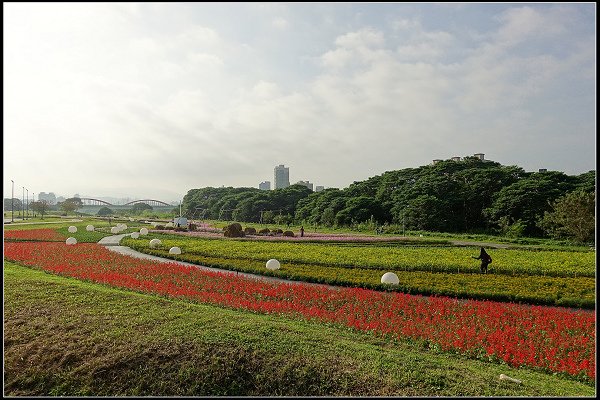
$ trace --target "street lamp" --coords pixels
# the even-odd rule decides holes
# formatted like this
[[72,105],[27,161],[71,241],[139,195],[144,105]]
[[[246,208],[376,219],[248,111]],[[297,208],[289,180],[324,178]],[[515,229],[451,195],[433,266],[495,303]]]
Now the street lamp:
[[23,220],[24,218],[24,213],[25,195],[25,189],[23,185],[22,190],[22,201],[21,214]]
[[14,222],[14,182],[15,181],[11,180],[12,184],[11,205],[11,222]]
[[28,189],[26,189],[27,195],[26,210],[26,216],[29,217],[28,206],[29,201],[28,194]]
[[[36,193],[32,192],[32,202],[35,202],[35,194]],[[33,216],[35,219],[35,209],[32,209]]]

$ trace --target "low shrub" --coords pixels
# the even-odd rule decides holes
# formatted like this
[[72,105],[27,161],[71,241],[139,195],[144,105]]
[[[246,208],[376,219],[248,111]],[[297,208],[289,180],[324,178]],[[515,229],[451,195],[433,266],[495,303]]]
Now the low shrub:
[[241,225],[238,223],[234,223],[225,227],[224,234],[225,237],[244,237],[245,235],[244,231],[242,229]]
[[295,237],[294,233],[291,231],[284,231],[283,234],[283,236],[288,237]]
[[247,227],[244,229],[244,233],[247,235],[254,234],[256,234],[257,231],[256,230],[254,227]]

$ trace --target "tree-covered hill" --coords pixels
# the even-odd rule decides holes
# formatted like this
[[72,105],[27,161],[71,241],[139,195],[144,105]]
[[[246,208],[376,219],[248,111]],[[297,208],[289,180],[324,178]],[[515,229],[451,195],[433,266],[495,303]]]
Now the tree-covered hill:
[[[190,190],[184,198],[184,207],[188,216],[198,218],[233,220],[243,222],[286,223],[292,222],[326,226],[349,226],[360,222],[371,221],[376,224],[400,224],[407,229],[449,232],[497,232],[531,236],[556,235],[569,236],[568,229],[558,229],[548,221],[564,221],[553,214],[568,207],[566,214],[581,221],[594,219],[596,171],[590,171],[574,177],[558,171],[528,172],[517,166],[508,166],[475,157],[466,157],[460,161],[448,160],[424,166],[386,172],[363,181],[357,181],[343,189],[332,188],[317,193],[300,185],[269,191],[252,188],[206,188]],[[567,195],[575,192],[580,193],[579,201],[563,202]],[[577,235],[593,241],[593,222],[589,234]]]

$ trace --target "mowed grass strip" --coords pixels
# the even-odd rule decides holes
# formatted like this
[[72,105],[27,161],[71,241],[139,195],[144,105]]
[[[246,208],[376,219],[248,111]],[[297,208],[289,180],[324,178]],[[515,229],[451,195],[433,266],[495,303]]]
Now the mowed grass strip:
[[[322,396],[595,396],[594,386],[571,379],[526,369],[516,369],[425,349],[416,345],[388,342],[368,335],[326,325],[231,310],[131,292],[61,277],[30,269],[4,261],[4,368],[4,394],[13,396]],[[521,385],[499,380],[500,373],[522,380]]]

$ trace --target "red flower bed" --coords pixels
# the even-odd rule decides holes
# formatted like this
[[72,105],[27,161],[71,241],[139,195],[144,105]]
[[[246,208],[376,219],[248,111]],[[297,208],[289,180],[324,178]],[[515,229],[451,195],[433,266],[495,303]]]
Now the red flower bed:
[[482,358],[499,359],[514,367],[526,366],[575,375],[583,374],[595,380],[595,314],[590,312],[548,307],[519,305],[486,301],[463,301],[442,297],[425,297],[352,288],[332,289],[320,286],[269,282],[222,273],[206,271],[173,263],[164,263],[138,259],[114,253],[97,244],[78,244],[70,247],[62,243],[33,243],[5,242],[5,257],[10,260],[58,274],[129,289],[268,314],[275,313],[324,322],[331,322],[388,337],[426,340],[432,347]]
[[68,238],[53,229],[31,229],[29,230],[4,230],[4,239],[26,240],[47,241],[64,241]]

